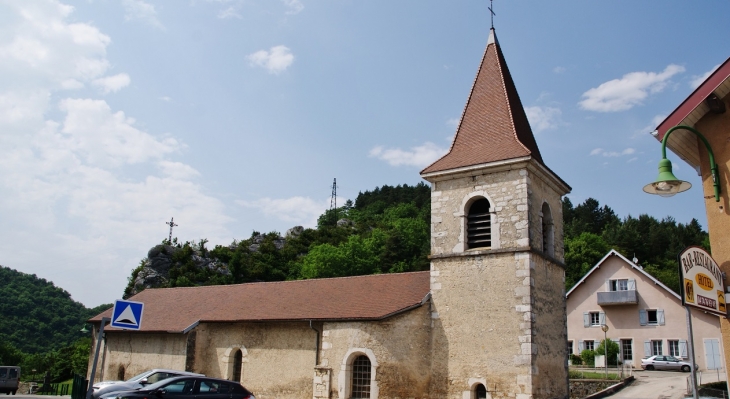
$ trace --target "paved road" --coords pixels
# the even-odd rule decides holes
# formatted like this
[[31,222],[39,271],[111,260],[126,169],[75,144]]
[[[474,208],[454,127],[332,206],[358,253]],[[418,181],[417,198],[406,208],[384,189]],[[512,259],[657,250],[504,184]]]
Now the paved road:
[[[633,372],[636,380],[629,386],[609,397],[613,399],[680,399],[686,397],[687,387],[687,380],[690,374],[688,373],[665,371],[646,371],[640,370]],[[702,375],[702,383],[718,381],[718,375],[714,372],[707,372]],[[719,380],[726,380],[724,373],[719,373]]]

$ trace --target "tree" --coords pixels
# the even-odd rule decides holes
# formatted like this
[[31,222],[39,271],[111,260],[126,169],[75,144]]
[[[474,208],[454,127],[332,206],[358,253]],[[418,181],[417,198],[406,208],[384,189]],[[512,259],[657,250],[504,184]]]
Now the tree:
[[609,250],[609,246],[599,235],[588,232],[583,232],[578,237],[572,238],[566,238],[564,242],[565,248],[565,261],[566,265],[565,280],[566,291],[573,287],[600,259],[604,257]]
[[608,358],[607,360],[609,365],[617,365],[618,356],[619,352],[619,345],[615,342],[609,339],[604,339],[598,347],[594,351],[596,355],[605,355],[607,347],[607,354]]

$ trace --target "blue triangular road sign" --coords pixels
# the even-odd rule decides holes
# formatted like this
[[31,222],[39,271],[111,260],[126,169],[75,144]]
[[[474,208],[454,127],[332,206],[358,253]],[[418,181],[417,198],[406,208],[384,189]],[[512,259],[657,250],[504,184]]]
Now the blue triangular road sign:
[[116,300],[114,307],[111,322],[111,327],[134,330],[138,330],[141,328],[142,316],[144,304],[142,302],[138,302],[121,300]]

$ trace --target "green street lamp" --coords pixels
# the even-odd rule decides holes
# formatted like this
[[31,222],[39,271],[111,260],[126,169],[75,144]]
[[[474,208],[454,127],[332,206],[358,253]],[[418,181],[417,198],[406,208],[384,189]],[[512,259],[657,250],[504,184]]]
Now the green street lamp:
[[643,189],[646,193],[659,195],[663,197],[671,197],[677,193],[685,191],[692,187],[689,182],[680,180],[673,175],[671,163],[666,156],[666,146],[668,138],[673,131],[681,129],[687,130],[693,133],[702,140],[707,149],[709,156],[711,174],[713,179],[714,190],[716,202],[720,202],[720,183],[717,164],[715,162],[714,155],[709,143],[701,133],[692,127],[682,125],[678,125],[668,130],[665,134],[662,141],[662,158],[659,163],[659,175],[656,181],[646,185]]

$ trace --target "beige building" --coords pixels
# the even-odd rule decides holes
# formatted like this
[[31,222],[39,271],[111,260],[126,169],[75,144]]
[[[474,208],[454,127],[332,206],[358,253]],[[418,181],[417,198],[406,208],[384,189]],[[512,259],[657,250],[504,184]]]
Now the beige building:
[[[681,297],[649,274],[638,265],[612,250],[600,261],[567,293],[568,335],[568,353],[580,354],[583,349],[596,349],[605,337],[600,325],[608,325],[607,337],[620,345],[620,360],[637,368],[641,367],[641,358],[653,355],[671,355],[688,361],[688,334],[685,310],[681,303]],[[712,370],[724,367],[719,317],[694,309],[692,313],[695,359],[700,370]]]
[[[166,289],[147,289],[129,299],[146,304],[140,332],[107,329],[102,368],[104,378],[124,378],[150,368],[162,367],[188,370],[242,382],[259,398],[360,398],[543,399],[568,397],[561,197],[571,189],[544,164],[493,29],[450,152],[420,173],[432,186],[431,271],[330,279]],[[98,329],[102,316],[110,317],[110,310],[92,319]]]

